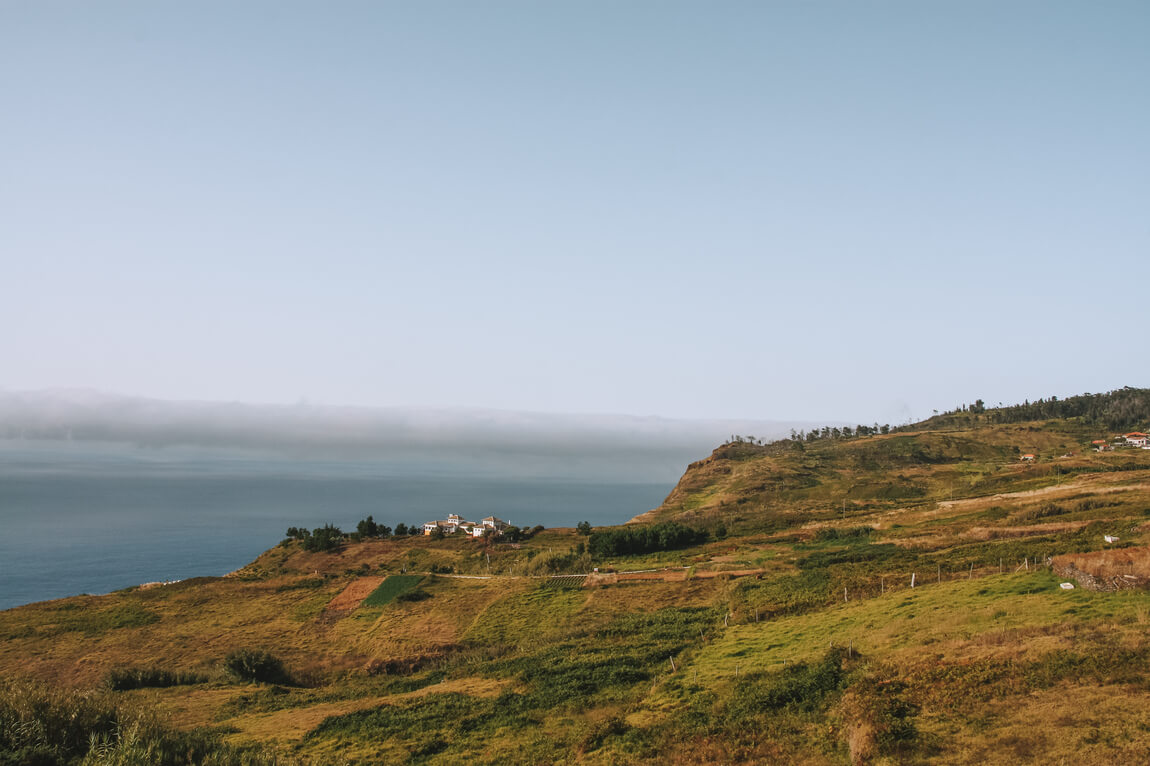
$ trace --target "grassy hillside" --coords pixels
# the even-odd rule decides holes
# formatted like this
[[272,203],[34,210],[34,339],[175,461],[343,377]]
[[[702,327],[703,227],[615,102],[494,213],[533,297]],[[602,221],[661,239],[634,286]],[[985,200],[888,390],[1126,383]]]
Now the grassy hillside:
[[[1126,392],[1118,406],[1094,397],[1068,417],[1015,422],[1016,410],[956,411],[892,433],[759,444],[733,441],[691,466],[663,505],[620,530],[546,530],[517,545],[419,537],[346,543],[332,553],[307,553],[297,541],[279,545],[233,576],[40,603],[0,614],[0,763],[81,763],[125,763],[131,732],[169,743],[165,763],[713,763],[1142,763],[1150,743],[1150,450],[1092,451],[1092,441],[1116,435],[1102,420],[1120,411],[1122,430],[1148,430],[1136,397]],[[263,650],[282,663],[287,677],[262,683],[226,670],[244,650]],[[75,723],[71,745],[37,722],[51,712]],[[96,753],[86,732],[105,744]]]

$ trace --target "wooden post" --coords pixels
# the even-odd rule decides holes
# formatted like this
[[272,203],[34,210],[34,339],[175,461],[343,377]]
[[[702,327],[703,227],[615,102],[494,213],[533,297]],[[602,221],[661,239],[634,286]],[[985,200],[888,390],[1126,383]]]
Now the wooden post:
[[915,586],[916,577],[916,573],[912,573],[911,584],[911,586],[912,590]]
[[974,567],[974,563],[972,562],[970,567],[970,571],[968,575],[968,579],[972,579],[973,571]]
[[674,661],[673,657],[674,656],[670,657],[669,658],[673,673],[678,671],[677,670]]
[[848,591],[846,586],[844,586],[844,602],[846,602],[849,600],[848,597]]

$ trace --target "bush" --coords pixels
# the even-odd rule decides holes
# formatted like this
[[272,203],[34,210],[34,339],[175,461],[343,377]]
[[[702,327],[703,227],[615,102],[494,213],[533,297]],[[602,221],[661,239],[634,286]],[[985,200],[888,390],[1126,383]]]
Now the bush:
[[191,672],[175,671],[170,671],[157,668],[114,668],[105,676],[105,686],[114,691],[118,691],[142,688],[163,688],[181,685],[191,685],[204,683],[208,680],[207,676]]
[[1021,512],[1016,516],[1020,520],[1032,520],[1065,514],[1069,512],[1066,508],[1050,501],[1039,506]]
[[265,650],[242,649],[231,652],[227,655],[223,663],[225,671],[236,680],[248,682],[273,683],[290,683],[290,679],[281,660]]
[[848,529],[828,528],[819,529],[816,533],[814,540],[818,542],[844,540],[842,541],[863,540],[869,539],[875,532],[873,528],[865,526],[861,526]]

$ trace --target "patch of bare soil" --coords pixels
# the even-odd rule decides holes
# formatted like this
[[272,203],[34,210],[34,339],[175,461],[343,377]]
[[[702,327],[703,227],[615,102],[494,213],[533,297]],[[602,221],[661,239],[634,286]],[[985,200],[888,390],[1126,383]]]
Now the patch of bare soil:
[[337,595],[329,602],[324,611],[323,617],[327,619],[337,619],[352,611],[369,595],[383,583],[384,577],[362,577],[352,581]]

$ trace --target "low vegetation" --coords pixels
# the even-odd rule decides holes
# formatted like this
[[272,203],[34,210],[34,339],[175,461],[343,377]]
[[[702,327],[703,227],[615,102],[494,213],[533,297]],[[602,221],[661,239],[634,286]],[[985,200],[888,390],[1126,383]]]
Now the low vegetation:
[[1145,391],[1129,390],[994,409],[977,400],[913,426],[832,428],[773,443],[740,436],[691,466],[662,506],[623,526],[517,530],[499,539],[427,538],[403,523],[390,530],[368,517],[349,535],[332,526],[288,530],[288,539],[233,575],[36,604],[1,612],[0,764],[529,763],[617,764],[788,763],[818,764],[1139,763],[1150,745],[1150,450],[1092,450],[1115,429],[1148,430]]

